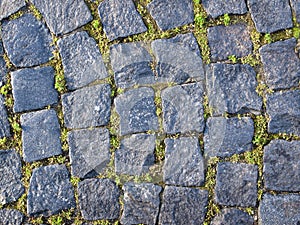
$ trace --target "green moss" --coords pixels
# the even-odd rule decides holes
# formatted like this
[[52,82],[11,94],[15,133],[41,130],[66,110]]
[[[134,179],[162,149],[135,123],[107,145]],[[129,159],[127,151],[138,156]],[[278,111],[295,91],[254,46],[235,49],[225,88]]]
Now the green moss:
[[29,8],[29,9],[34,16],[39,20],[43,19],[42,18],[42,15],[34,5],[30,3]]
[[228,56],[228,59],[233,63],[237,63],[238,60],[237,59],[235,55],[232,55]]
[[223,18],[222,19],[224,23],[225,27],[226,26],[230,25],[230,20],[231,22],[230,16],[228,14],[224,14]]

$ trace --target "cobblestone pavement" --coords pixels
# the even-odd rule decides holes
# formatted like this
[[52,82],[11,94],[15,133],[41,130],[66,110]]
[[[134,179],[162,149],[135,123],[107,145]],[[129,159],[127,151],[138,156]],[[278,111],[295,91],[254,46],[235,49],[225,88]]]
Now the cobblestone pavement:
[[90,224],[207,225],[300,225],[300,23],[300,0],[294,0],[119,0],[0,0],[0,221],[0,225],[41,224],[63,224],[86,225]]

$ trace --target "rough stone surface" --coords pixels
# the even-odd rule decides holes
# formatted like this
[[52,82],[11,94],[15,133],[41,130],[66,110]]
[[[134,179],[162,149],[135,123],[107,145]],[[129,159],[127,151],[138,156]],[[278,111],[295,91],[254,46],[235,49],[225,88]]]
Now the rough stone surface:
[[0,21],[5,18],[18,11],[18,10],[26,5],[25,0],[2,0],[0,3]]
[[253,47],[252,42],[250,38],[250,34],[246,25],[244,24],[234,24],[236,25],[225,26],[221,25],[208,28],[208,41],[211,52],[211,61],[218,61],[227,60],[229,56],[233,55],[239,58],[247,55],[252,53],[252,49]]
[[202,0],[203,7],[204,7],[207,12],[211,17],[216,18],[219,16],[226,14],[243,14],[247,13],[247,7],[245,1],[246,0],[226,0],[228,1],[220,0]]
[[266,78],[266,82],[269,88],[274,89],[286,88],[297,87],[300,81],[300,62],[299,58],[295,52],[295,48],[298,41],[294,38],[292,38],[284,41],[280,41],[263,46],[259,50],[264,68],[264,74]]
[[174,224],[178,225],[182,225],[187,223],[192,225],[193,224],[203,224],[205,216],[207,209],[206,209],[208,202],[208,192],[204,190],[194,189],[195,188],[178,187],[166,186],[166,187],[163,193],[163,200],[162,207],[160,211],[159,224],[164,225]]
[[96,176],[103,171],[106,166],[110,160],[110,142],[109,131],[104,128],[94,128],[92,129],[76,130],[68,132],[68,139],[70,154],[71,170],[72,176],[83,178]]
[[253,225],[254,223],[254,219],[247,213],[241,210],[233,208],[224,208],[226,209],[222,209],[220,213],[212,220],[211,225]]
[[226,112],[229,113],[245,113],[250,112],[255,113],[259,113],[262,107],[262,100],[256,92],[257,83],[256,78],[256,74],[253,68],[246,64],[234,64],[236,65],[228,64],[217,63],[211,64],[207,67],[207,86],[209,102],[209,106],[212,108],[214,116],[220,115]]
[[53,156],[58,155],[62,153],[60,138],[60,127],[56,113],[53,109],[48,110],[44,110],[35,112],[28,113],[21,115],[22,138],[23,148],[23,157],[26,162],[31,162],[47,158]]
[[20,211],[11,209],[4,209],[0,210],[0,224],[5,225],[21,225],[23,221],[24,217],[24,216]]
[[2,36],[4,48],[6,49],[9,58],[12,63],[17,67],[26,67],[35,66],[44,63],[48,62],[52,56],[52,52],[53,48],[50,46],[52,41],[51,36],[49,31],[46,27],[42,22],[37,20],[32,14],[26,14],[16,19],[9,21],[3,23],[2,28]]
[[221,157],[229,157],[235,154],[239,154],[248,151],[252,150],[252,141],[254,133],[254,125],[253,121],[250,117],[234,118],[215,117],[211,117],[207,119],[206,128],[204,134],[204,153],[206,157],[212,157],[216,156]]
[[124,194],[124,210],[120,222],[125,225],[136,224],[145,224],[152,225],[156,224],[157,216],[158,218],[159,208],[160,202],[159,195],[162,189],[160,186],[149,183],[133,184],[135,183],[127,183],[123,186]]
[[6,108],[4,104],[5,102],[4,98],[1,94],[0,96],[0,138],[9,137],[11,136],[10,127],[10,125],[8,119]]
[[6,63],[2,56],[1,55],[0,53],[0,87],[4,85],[6,80],[6,74],[7,72]]
[[300,1],[298,0],[291,0],[291,4],[292,8],[294,11],[296,15],[297,22],[299,23],[300,21]]
[[78,183],[78,193],[79,205],[83,218],[87,220],[115,219],[119,218],[120,210],[119,198],[120,196],[120,191],[115,183],[108,179],[88,179]]
[[126,37],[135,34],[146,32],[147,28],[144,23],[140,14],[138,13],[132,0],[125,0],[121,1],[117,0],[105,0],[101,2],[98,9],[102,24],[103,24],[103,28],[105,32],[108,39],[113,40],[119,38]]
[[153,166],[155,161],[154,150],[155,152],[155,142],[156,138],[155,135],[141,134],[135,134],[127,138],[124,138],[121,142],[120,148],[115,152],[115,169],[117,173],[122,173],[132,175],[141,175],[149,171],[150,166]]
[[257,186],[258,170],[256,165],[240,163],[234,163],[226,162],[224,163],[218,163],[217,167],[217,171],[215,191],[215,200],[218,204],[223,205],[229,206],[252,207],[256,207],[257,193]]
[[170,185],[193,186],[199,186],[203,185],[204,181],[204,164],[198,139],[190,137],[183,137],[176,139],[165,139],[166,150],[165,151],[165,160],[163,168],[163,178],[165,183]]
[[110,98],[111,94],[111,90],[110,85],[106,84],[101,84],[96,86],[86,87],[81,89],[73,92],[62,95],[62,101],[64,117],[65,126],[68,128],[86,128],[90,127],[103,126],[108,124],[110,116],[110,112],[111,100]]
[[[2,43],[2,40],[0,39],[0,55],[2,56],[4,54],[3,43]],[[1,37],[0,37],[1,38]]]

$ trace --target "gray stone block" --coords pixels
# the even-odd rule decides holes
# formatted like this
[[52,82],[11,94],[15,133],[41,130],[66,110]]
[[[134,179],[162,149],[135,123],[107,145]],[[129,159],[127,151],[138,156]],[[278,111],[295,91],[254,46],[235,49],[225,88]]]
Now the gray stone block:
[[11,136],[10,125],[8,120],[7,111],[5,105],[5,100],[3,96],[1,94],[0,97],[0,138],[9,137]]
[[4,52],[2,40],[0,38],[0,55],[3,56]]
[[8,71],[7,71],[5,59],[4,61],[3,57],[0,56],[0,87],[2,87],[5,83],[6,79],[6,75]]
[[300,1],[298,0],[291,0],[291,4],[292,8],[294,11],[296,15],[296,19],[299,24],[300,20]]
[[0,224],[7,225],[21,225],[23,221],[24,217],[24,216],[20,211],[11,209],[4,209],[0,210]]
[[243,14],[247,13],[247,7],[245,1],[246,0],[230,0],[226,1],[220,0],[202,0],[203,7],[204,7],[207,12],[211,17],[216,18],[222,15],[227,14]]
[[247,213],[241,210],[233,208],[224,208],[226,209],[222,209],[220,213],[212,220],[211,225],[253,225],[254,223],[254,219]]
[[6,18],[12,14],[16,12],[20,9],[26,5],[25,0],[2,0],[0,3],[0,21],[5,18]]

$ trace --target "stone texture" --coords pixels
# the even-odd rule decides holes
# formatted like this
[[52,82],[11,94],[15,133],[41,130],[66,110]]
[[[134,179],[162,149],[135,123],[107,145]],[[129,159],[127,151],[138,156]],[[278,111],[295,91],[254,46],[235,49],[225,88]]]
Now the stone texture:
[[115,152],[115,169],[117,173],[122,173],[130,175],[141,175],[148,172],[150,167],[154,165],[155,159],[154,153],[155,149],[155,141],[156,139],[155,135],[141,134],[135,134],[131,136],[123,139],[121,142],[120,148]]
[[64,69],[64,74],[66,82],[67,88],[70,90],[74,90],[81,87],[85,86],[97,80],[103,79],[109,77],[102,59],[102,56],[97,45],[96,41],[85,32],[79,32],[63,38],[58,41],[60,52]]
[[252,42],[250,38],[250,34],[246,25],[244,24],[233,24],[235,25],[225,26],[221,25],[208,28],[208,42],[211,52],[211,61],[218,61],[227,60],[229,56],[233,55],[239,58],[246,56],[252,53],[252,49],[253,47]]
[[252,150],[252,141],[254,133],[254,122],[250,117],[234,118],[215,117],[211,117],[207,119],[206,128],[204,134],[204,153],[206,157],[212,157],[216,156],[221,157],[229,157],[235,154],[239,154],[248,151]]
[[0,138],[9,137],[11,136],[10,127],[10,125],[8,119],[6,108],[4,104],[5,104],[5,100],[3,96],[1,94],[0,97]]
[[24,216],[20,211],[11,209],[4,209],[0,210],[0,224],[5,225],[21,225],[23,221],[24,217]]
[[158,218],[159,208],[160,202],[159,195],[162,189],[160,186],[149,183],[133,184],[135,183],[127,183],[123,186],[124,194],[124,208],[122,216],[120,222],[125,225],[136,224],[145,224],[152,225],[156,224],[157,216]]
[[57,35],[68,33],[90,22],[93,18],[87,6],[83,0],[66,0],[62,1],[50,0],[32,0],[32,2],[43,16],[47,24],[51,31]]
[[143,88],[134,89],[127,91],[116,98],[115,99],[115,104],[116,110],[120,118],[120,135],[123,135],[140,132],[145,132],[149,130],[154,130],[155,132],[158,128],[158,119],[156,113],[156,108],[154,102],[154,92],[152,88],[141,87]]
[[119,203],[120,191],[115,183],[108,179],[88,179],[78,183],[78,193],[79,205],[82,215],[85,220],[117,219],[120,213],[120,205]]
[[86,87],[81,89],[73,92],[62,95],[62,101],[64,117],[65,126],[68,128],[86,128],[90,127],[103,126],[108,124],[110,116],[111,99],[110,98],[111,94],[111,90],[110,85],[106,84],[95,85],[97,86]]
[[176,139],[165,139],[166,150],[165,151],[165,160],[163,168],[163,179],[166,184],[174,185],[187,186],[199,186],[203,185],[204,181],[204,164],[198,139],[190,137],[183,137]]
[[226,209],[222,209],[220,213],[212,220],[211,225],[253,225],[254,223],[254,221],[252,217],[247,213],[241,210],[233,208],[224,208]]
[[26,67],[35,66],[44,63],[48,62],[52,55],[51,51],[54,49],[50,46],[52,41],[50,33],[46,27],[42,22],[37,20],[33,15],[29,14],[24,14],[24,15],[14,20],[8,21],[3,23],[2,28],[2,36],[4,48],[6,49],[9,58],[12,63],[17,67]]
[[108,39],[112,40],[129,36],[135,34],[146,32],[147,28],[144,23],[140,14],[138,13],[132,0],[125,0],[121,1],[117,0],[105,0],[101,2],[98,9],[101,21],[103,25],[104,30]]
[[47,158],[53,156],[58,155],[62,153],[60,138],[60,127],[56,113],[53,109],[45,110],[23,114],[21,116],[22,137],[23,149],[23,157],[25,162],[31,162]]
[[196,189],[194,188],[178,187],[166,186],[163,195],[163,200],[162,207],[160,211],[159,222],[160,225],[183,225],[188,223],[192,225],[203,224],[205,217],[207,209],[208,201],[208,191]]
[[160,29],[164,31],[168,30],[194,22],[193,0],[175,0],[171,1],[159,0],[152,0],[147,6],[147,8],[151,15],[153,17],[157,24]]
[[96,176],[103,171],[106,166],[110,160],[110,142],[109,131],[104,128],[92,128],[94,129],[73,130],[68,133],[68,140],[70,153],[71,171],[72,176],[83,178],[92,177]]
[[296,19],[299,24],[300,20],[300,1],[298,0],[291,0],[291,4],[292,8],[294,11],[296,15]]
[[0,87],[4,85],[6,80],[6,75],[7,71],[5,59],[4,61],[3,57],[0,56]]
[[207,67],[207,88],[209,101],[209,105],[212,109],[215,116],[220,115],[226,112],[231,114],[236,113],[245,113],[249,112],[259,114],[262,107],[262,100],[256,92],[257,83],[256,78],[256,74],[253,68],[246,64],[234,64],[236,65],[228,64],[217,63],[211,64]]
[[218,163],[217,167],[217,171],[215,191],[215,200],[217,204],[229,206],[252,207],[256,207],[257,193],[257,188],[258,170],[256,165],[240,163],[234,163],[227,162],[223,163]]
[[0,3],[0,21],[5,18],[6,18],[12,14],[18,11],[18,10],[26,5],[25,0],[2,0]]
[[266,78],[266,82],[269,88],[274,89],[289,88],[298,86],[300,81],[300,61],[296,53],[295,54],[295,49],[297,42],[296,38],[292,38],[284,41],[280,41],[263,46],[259,50],[264,68],[264,74]]
[[226,0],[228,1],[220,0],[202,0],[203,7],[204,7],[207,12],[211,17],[216,18],[219,16],[226,14],[243,14],[247,13],[247,7],[245,1],[246,0]]

